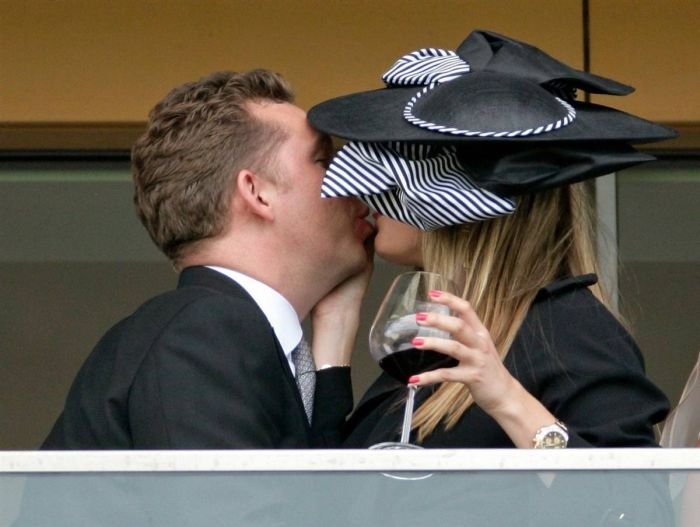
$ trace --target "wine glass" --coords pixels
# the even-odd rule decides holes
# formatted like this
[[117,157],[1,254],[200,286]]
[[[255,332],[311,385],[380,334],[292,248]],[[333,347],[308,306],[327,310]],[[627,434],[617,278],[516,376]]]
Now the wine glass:
[[[412,342],[415,337],[433,337],[450,338],[449,333],[435,328],[419,326],[416,321],[416,313],[421,312],[450,313],[449,307],[431,301],[429,293],[432,289],[455,293],[454,284],[448,279],[436,273],[424,272],[408,272],[397,276],[383,300],[376,315],[369,334],[370,353],[383,370],[406,385],[410,376],[440,368],[456,366],[458,362],[450,356],[431,350],[415,348]],[[407,395],[400,441],[372,445],[372,449],[411,448],[421,448],[409,442],[415,395],[418,388],[414,385],[407,385]]]

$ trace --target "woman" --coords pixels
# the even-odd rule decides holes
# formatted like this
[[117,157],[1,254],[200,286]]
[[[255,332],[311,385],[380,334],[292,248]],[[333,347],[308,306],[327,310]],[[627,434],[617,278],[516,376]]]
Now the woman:
[[[653,425],[665,417],[667,400],[644,375],[641,356],[633,341],[611,312],[594,275],[596,269],[592,239],[592,214],[585,202],[587,192],[581,183],[522,197],[513,215],[487,221],[424,232],[386,217],[378,217],[375,250],[382,257],[397,264],[413,265],[448,276],[458,285],[462,298],[443,293],[433,301],[449,305],[457,317],[428,314],[422,323],[450,331],[454,340],[426,339],[416,347],[441,351],[459,360],[459,366],[418,375],[410,381],[424,387],[418,394],[418,407],[414,419],[415,441],[426,447],[534,447],[538,430],[558,422],[565,423],[569,447],[602,446],[647,446],[655,444]],[[370,390],[348,424],[345,446],[360,447],[395,439],[401,417],[403,391],[385,373]]]
[[[645,376],[642,358],[633,340],[613,314],[597,281],[594,245],[594,217],[582,181],[652,159],[634,150],[629,144],[673,137],[673,131],[614,109],[575,101],[576,89],[622,96],[632,89],[614,81],[572,69],[529,45],[492,33],[476,31],[456,51],[425,49],[403,56],[384,76],[388,89],[350,95],[320,104],[309,112],[310,122],[322,131],[351,140],[332,161],[323,185],[324,196],[358,195],[382,215],[377,220],[376,253],[393,262],[412,265],[448,276],[460,287],[460,297],[436,291],[434,301],[448,305],[456,315],[417,314],[418,322],[451,332],[452,340],[429,338],[413,343],[418,347],[440,351],[460,361],[457,367],[415,375],[409,382],[420,385],[413,425],[413,441],[425,447],[510,447],[655,446],[654,426],[668,413],[668,400]],[[344,429],[344,446],[363,447],[398,438],[405,389],[384,373],[362,399]]]

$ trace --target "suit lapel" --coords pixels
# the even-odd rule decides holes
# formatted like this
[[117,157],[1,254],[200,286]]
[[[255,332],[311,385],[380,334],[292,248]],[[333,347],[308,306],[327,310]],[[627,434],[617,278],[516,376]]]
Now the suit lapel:
[[[230,295],[248,302],[267,320],[262,311],[245,289],[232,279],[214,270],[201,266],[187,267],[179,274],[178,289],[186,287],[201,287],[218,291],[224,294]],[[287,383],[292,387],[301,419],[304,423],[308,433],[311,429],[304,408],[302,399],[288,361],[271,325],[267,324],[274,340],[280,367]]]

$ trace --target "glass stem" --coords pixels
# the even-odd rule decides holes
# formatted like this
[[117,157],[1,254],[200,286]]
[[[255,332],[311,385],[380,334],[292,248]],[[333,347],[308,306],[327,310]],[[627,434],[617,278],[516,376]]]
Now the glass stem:
[[406,401],[401,435],[400,442],[408,445],[410,438],[412,419],[414,408],[415,395],[419,386],[413,385],[408,385],[407,388],[408,392]]

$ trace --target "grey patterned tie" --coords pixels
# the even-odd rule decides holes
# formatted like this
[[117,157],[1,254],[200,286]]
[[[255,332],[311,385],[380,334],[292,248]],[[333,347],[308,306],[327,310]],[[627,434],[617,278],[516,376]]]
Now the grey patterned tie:
[[312,421],[316,375],[315,366],[310,347],[303,337],[296,348],[292,351],[292,358],[296,372],[296,381],[303,403],[304,407],[309,423]]

